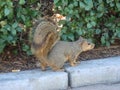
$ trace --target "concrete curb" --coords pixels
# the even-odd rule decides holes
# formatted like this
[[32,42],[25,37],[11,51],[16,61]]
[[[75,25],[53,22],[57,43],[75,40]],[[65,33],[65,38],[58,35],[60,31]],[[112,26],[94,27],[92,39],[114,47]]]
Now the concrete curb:
[[23,71],[16,73],[10,73],[4,74],[0,74],[0,90],[60,90],[67,89],[68,85],[68,76],[66,72],[55,72],[49,71],[43,72],[39,70],[33,70],[29,71]]
[[76,87],[88,85],[100,83],[112,83],[119,82],[120,80],[120,57],[111,57],[113,58],[108,58],[96,60],[85,61],[81,62],[81,64],[75,67],[70,67],[66,68],[66,72],[70,73],[69,74],[69,82],[71,87]]
[[22,72],[12,73],[1,73],[0,76],[0,90],[64,90],[68,88],[68,86],[73,87],[77,87],[81,86],[94,84],[101,83],[112,83],[119,82],[120,80],[120,56],[118,57],[114,57],[102,59],[97,60],[83,61],[77,66],[73,67],[67,67],[65,68],[65,72],[61,72],[45,71],[43,72],[39,70],[21,71]]

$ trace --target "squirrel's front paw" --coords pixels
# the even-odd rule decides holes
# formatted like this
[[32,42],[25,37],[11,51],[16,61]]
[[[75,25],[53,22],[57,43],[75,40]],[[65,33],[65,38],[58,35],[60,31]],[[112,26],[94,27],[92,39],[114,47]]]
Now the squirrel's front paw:
[[76,63],[70,63],[71,66],[76,66]]
[[76,61],[78,62],[71,62],[70,64],[71,66],[75,66],[81,63],[79,62],[81,61]]
[[80,61],[75,61],[74,64],[80,64]]

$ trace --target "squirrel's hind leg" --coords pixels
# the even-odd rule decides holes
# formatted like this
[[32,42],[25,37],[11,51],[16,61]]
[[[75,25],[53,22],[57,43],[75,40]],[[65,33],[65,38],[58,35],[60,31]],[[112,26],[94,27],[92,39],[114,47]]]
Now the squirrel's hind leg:
[[42,71],[44,71],[46,70],[46,65],[43,65],[41,62],[41,66],[40,64]]
[[45,59],[41,59],[40,62],[41,63],[40,66],[43,72],[44,70],[45,72],[47,65],[48,67],[47,61]]

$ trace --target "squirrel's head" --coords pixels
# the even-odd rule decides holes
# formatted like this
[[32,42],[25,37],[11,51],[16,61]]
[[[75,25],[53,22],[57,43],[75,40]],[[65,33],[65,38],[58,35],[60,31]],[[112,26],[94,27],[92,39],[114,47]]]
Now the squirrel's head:
[[81,51],[86,51],[90,50],[94,48],[95,44],[92,43],[85,39],[81,37],[80,37],[78,41],[76,42],[79,42],[80,48],[83,50]]

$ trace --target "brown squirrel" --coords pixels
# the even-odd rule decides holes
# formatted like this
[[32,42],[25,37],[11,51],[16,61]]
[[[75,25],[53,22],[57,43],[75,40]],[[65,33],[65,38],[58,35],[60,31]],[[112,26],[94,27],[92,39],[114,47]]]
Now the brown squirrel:
[[79,39],[80,40],[74,41],[76,42],[71,42],[61,41],[57,42],[54,47],[53,47],[49,53],[47,58],[48,62],[47,61],[48,66],[50,66],[53,70],[57,71],[55,70],[60,70],[63,66],[66,61],[67,61],[69,62],[71,66],[75,66],[76,65],[76,61],[79,54],[82,52],[93,49],[94,48],[94,44],[93,44],[89,42],[85,39],[84,40],[81,36]]
[[52,19],[46,17],[41,19],[37,22],[38,24],[35,30],[34,31],[33,39],[32,41],[31,50],[32,52],[35,56],[36,57],[38,58],[41,64],[42,71],[43,70],[45,70],[45,68],[47,65],[47,59],[46,61],[48,53],[56,43],[59,39],[60,38],[59,34],[57,30],[58,26],[57,25]]

